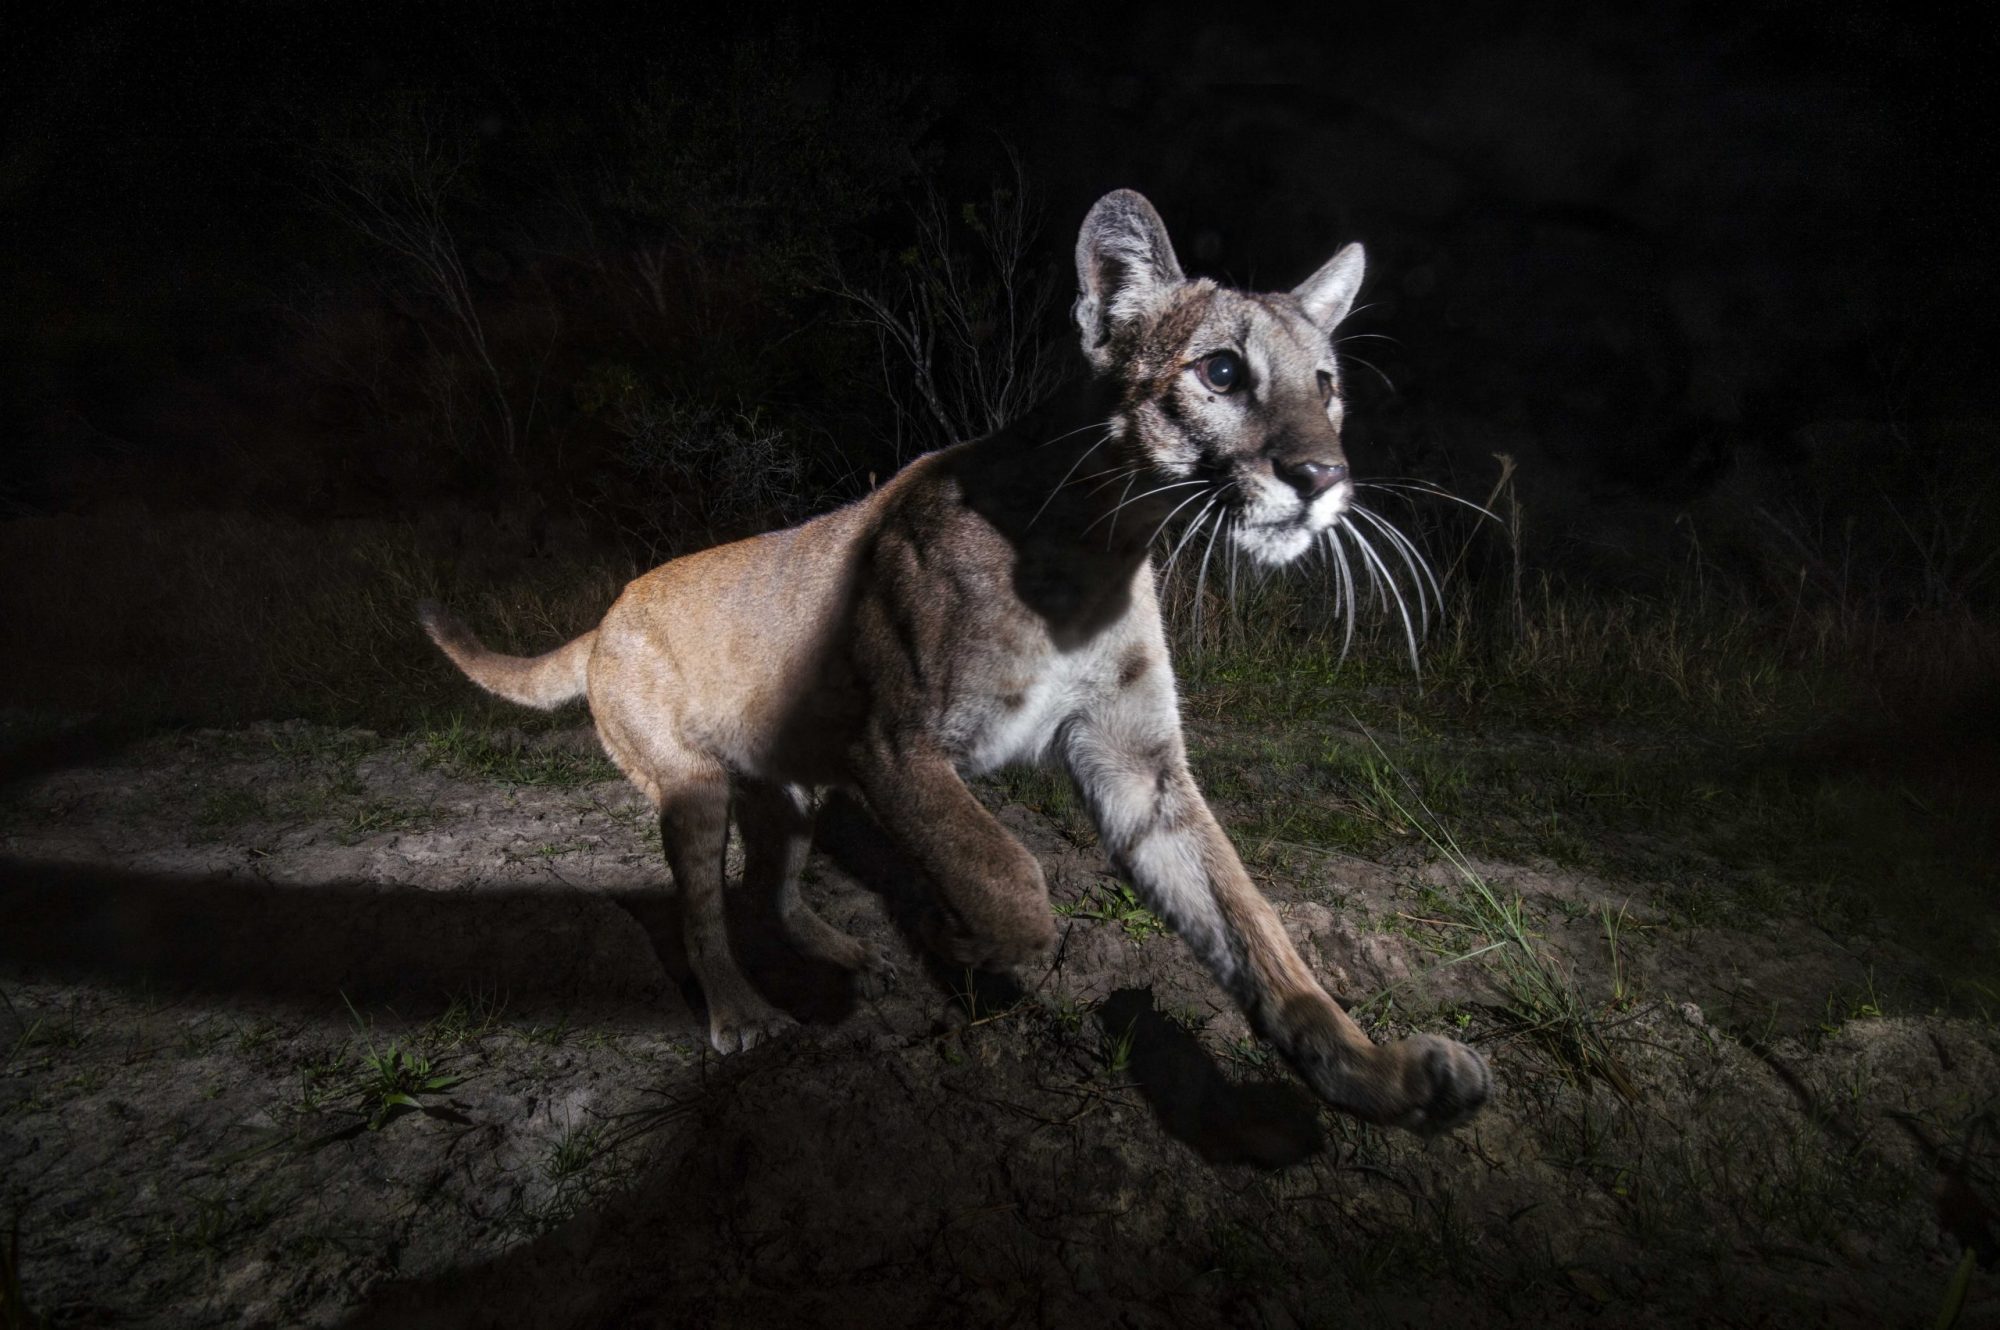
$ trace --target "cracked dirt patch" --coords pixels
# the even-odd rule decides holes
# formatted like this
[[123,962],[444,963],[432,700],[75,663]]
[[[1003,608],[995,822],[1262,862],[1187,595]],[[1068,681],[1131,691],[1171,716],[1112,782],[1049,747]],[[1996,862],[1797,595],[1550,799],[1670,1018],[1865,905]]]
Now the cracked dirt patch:
[[[1128,911],[1096,850],[1066,816],[983,790],[1044,863],[1065,927],[1053,966],[1010,979],[945,972],[913,947],[909,886],[869,823],[835,801],[806,888],[828,919],[893,951],[904,977],[877,1001],[801,964],[745,919],[757,980],[806,1024],[797,1035],[724,1061],[707,1050],[653,827],[623,784],[515,785],[453,773],[408,745],[294,724],[156,738],[19,782],[6,796],[0,912],[0,1217],[19,1220],[22,1288],[56,1325],[1121,1324],[1468,1324],[1907,1323],[1933,1317],[1974,1223],[1939,1197],[1984,1203],[2000,1042],[1988,1026],[1912,1013],[1879,1016],[1865,997],[1913,962],[1884,943],[1838,938],[1802,921],[1678,924],[1650,886],[1497,861],[1472,866],[1526,912],[1622,1066],[1630,1097],[1564,1065],[1520,1014],[1449,904],[1453,875],[1405,849],[1377,860],[1299,847],[1249,846],[1252,868],[1329,986],[1383,1028],[1451,1029],[1483,1046],[1500,1077],[1498,1102],[1471,1128],[1429,1143],[1324,1115],[1270,1057],[1178,942]],[[1978,1274],[1962,1324],[2000,1316],[1991,1275]],[[1627,923],[1614,965],[1600,910],[1609,903]]]

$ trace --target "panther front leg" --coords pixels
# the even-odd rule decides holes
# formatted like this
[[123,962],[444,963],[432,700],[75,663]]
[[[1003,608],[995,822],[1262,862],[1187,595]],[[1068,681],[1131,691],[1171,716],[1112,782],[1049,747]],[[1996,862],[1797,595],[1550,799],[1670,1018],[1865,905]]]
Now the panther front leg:
[[1446,1129],[1470,1118],[1492,1094],[1491,1073],[1481,1055],[1455,1041],[1422,1034],[1390,1045],[1375,1045],[1325,991],[1287,936],[1273,908],[1252,883],[1188,771],[1170,682],[1163,667],[1133,682],[1066,727],[1062,754],[1094,817],[1110,857],[1142,895],[1204,961],[1261,1032],[1327,1102],[1368,1121],[1429,1133]]
[[934,881],[947,921],[938,945],[955,963],[1001,971],[1028,963],[1052,949],[1056,936],[1044,877],[1036,858],[969,792],[949,758],[928,738],[919,734],[873,734],[857,752],[854,765],[857,780],[875,816]]

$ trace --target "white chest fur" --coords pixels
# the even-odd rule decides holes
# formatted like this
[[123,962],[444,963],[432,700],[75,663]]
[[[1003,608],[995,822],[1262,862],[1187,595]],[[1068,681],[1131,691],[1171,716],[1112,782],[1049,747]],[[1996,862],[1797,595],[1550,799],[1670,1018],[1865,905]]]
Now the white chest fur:
[[1066,720],[1098,704],[1116,688],[1116,661],[1120,658],[1122,634],[1106,633],[1084,647],[1065,653],[1051,647],[1030,661],[1018,661],[967,688],[951,705],[944,727],[959,770],[966,776],[984,774],[1009,764],[1042,762]]

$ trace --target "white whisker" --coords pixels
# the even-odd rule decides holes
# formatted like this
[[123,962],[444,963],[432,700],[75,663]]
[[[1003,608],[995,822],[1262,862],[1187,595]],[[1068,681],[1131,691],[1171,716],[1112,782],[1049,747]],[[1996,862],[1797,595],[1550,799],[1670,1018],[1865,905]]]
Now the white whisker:
[[1080,498],[1089,498],[1123,478],[1139,474],[1141,470],[1138,466],[1110,467],[1081,477],[1069,483],[1075,484],[1108,476],[1090,490],[1083,493]]
[[[1365,590],[1357,576],[1356,583],[1357,594],[1360,599],[1358,608],[1373,611],[1386,607],[1386,600],[1381,591],[1380,580],[1371,564],[1364,557],[1360,563],[1360,570],[1367,575]],[[1358,551],[1360,536],[1358,529],[1343,516],[1342,528]]]
[[1195,615],[1196,641],[1200,642],[1200,630],[1204,612],[1203,592],[1205,585],[1206,570],[1218,536],[1226,532],[1236,519],[1236,514],[1230,513],[1214,525],[1199,568],[1195,600]]
[[1382,370],[1367,360],[1348,352],[1341,352],[1344,358],[1359,364],[1367,368],[1381,380],[1392,394],[1395,392],[1394,384]]
[[1197,514],[1171,552],[1161,572],[1161,579],[1163,583],[1170,577],[1175,562],[1205,521],[1211,516],[1216,504],[1220,502],[1222,495],[1219,491],[1211,497],[1208,502]]
[[1094,428],[1105,428],[1107,439],[1117,429],[1117,421],[1090,421],[1079,427],[1041,442],[1037,447],[1044,448]]
[[1403,534],[1379,515],[1355,503],[1349,510],[1353,515],[1364,519],[1387,537],[1393,548],[1411,570],[1420,605],[1420,614],[1425,634],[1429,631],[1429,597],[1425,584],[1427,577],[1432,590],[1437,590],[1438,611],[1442,614],[1442,594],[1428,565]]
[[1408,482],[1393,480],[1374,480],[1355,483],[1357,488],[1377,489],[1387,492],[1403,492],[1422,493],[1444,498],[1469,508],[1497,523],[1502,523],[1498,515],[1481,505],[1428,482]]
[[1350,525],[1347,529],[1366,560],[1371,564],[1378,584],[1385,587],[1388,593],[1394,597],[1405,631],[1413,672],[1422,677],[1418,654],[1416,630],[1408,613],[1407,602],[1375,550],[1359,529]]
[[1177,514],[1191,504],[1199,501],[1204,497],[1202,491],[1182,501],[1165,516],[1143,543],[1148,549]]
[[1339,540],[1339,534],[1345,521],[1323,532],[1332,565],[1337,576],[1340,597],[1343,603],[1342,616],[1344,623],[1343,642],[1340,659],[1344,662],[1350,650],[1356,628],[1357,606],[1352,571],[1349,565],[1346,553]]
[[1343,646],[1343,653],[1348,649],[1358,628],[1358,599],[1355,576],[1346,549],[1338,545],[1336,549],[1342,571],[1342,577],[1346,598],[1346,631]]
[[1173,482],[1150,489],[1123,501],[1088,524],[1079,535],[1086,534],[1098,524],[1109,519],[1115,519],[1117,513],[1125,507],[1170,490],[1195,485],[1205,486],[1208,482],[1203,480]]
[[1117,513],[1125,506],[1125,502],[1138,478],[1140,473],[1135,467],[1132,473],[1120,495],[1120,501],[1111,511],[1111,526],[1107,536],[1107,551],[1111,548],[1115,538]]
[[1233,615],[1238,604],[1237,583],[1240,549],[1240,544],[1232,539],[1228,547],[1229,568],[1227,604]]
[[1433,566],[1410,534],[1402,531],[1384,517],[1371,511],[1368,515],[1395,541],[1400,544],[1413,572],[1429,582],[1434,604],[1442,622],[1444,612],[1442,586]]
[[[1112,437],[1111,432],[1107,431],[1104,435],[1082,452],[1029,520],[1028,527],[1032,527],[1060,491],[1069,483],[1071,477],[1087,458]],[[1082,431],[1071,431],[1077,433]]]

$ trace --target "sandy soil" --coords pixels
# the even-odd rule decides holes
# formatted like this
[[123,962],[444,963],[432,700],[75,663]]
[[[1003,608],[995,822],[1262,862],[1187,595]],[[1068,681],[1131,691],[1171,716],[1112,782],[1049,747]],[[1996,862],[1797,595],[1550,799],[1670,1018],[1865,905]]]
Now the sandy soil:
[[[1608,882],[1538,864],[1475,864],[1494,885],[1525,898],[1548,952],[1585,994],[1624,1087],[1575,1071],[1540,1033],[1508,1013],[1491,964],[1425,907],[1452,875],[1410,846],[1377,860],[1279,846],[1250,856],[1264,886],[1331,987],[1381,1028],[1455,1029],[1490,1054],[1501,1095],[1474,1127],[1428,1142],[1324,1114],[1256,1042],[1174,937],[1110,908],[1117,886],[1082,827],[984,792],[1046,865],[1056,901],[1074,907],[1052,966],[1009,978],[951,973],[924,959],[914,936],[922,894],[861,813],[827,808],[807,892],[829,920],[891,949],[902,980],[872,1000],[774,946],[764,920],[740,920],[758,982],[805,1023],[796,1035],[725,1060],[708,1052],[654,828],[624,785],[508,786],[454,775],[372,735],[289,724],[33,754],[12,764],[0,827],[0,1221],[19,1224],[19,1278],[29,1307],[58,1325],[251,1326],[1042,1325],[1932,1325],[1967,1245],[1987,1244],[2000,1035],[1984,1025],[1907,1013],[1876,1015],[1864,995],[1913,963],[1882,942],[1836,938],[1805,921],[1746,916],[1738,928],[1675,926],[1643,882]],[[2000,1288],[1991,1269],[1973,1273],[1959,1325],[2000,1325]],[[1615,973],[1597,905],[1628,909]]]

